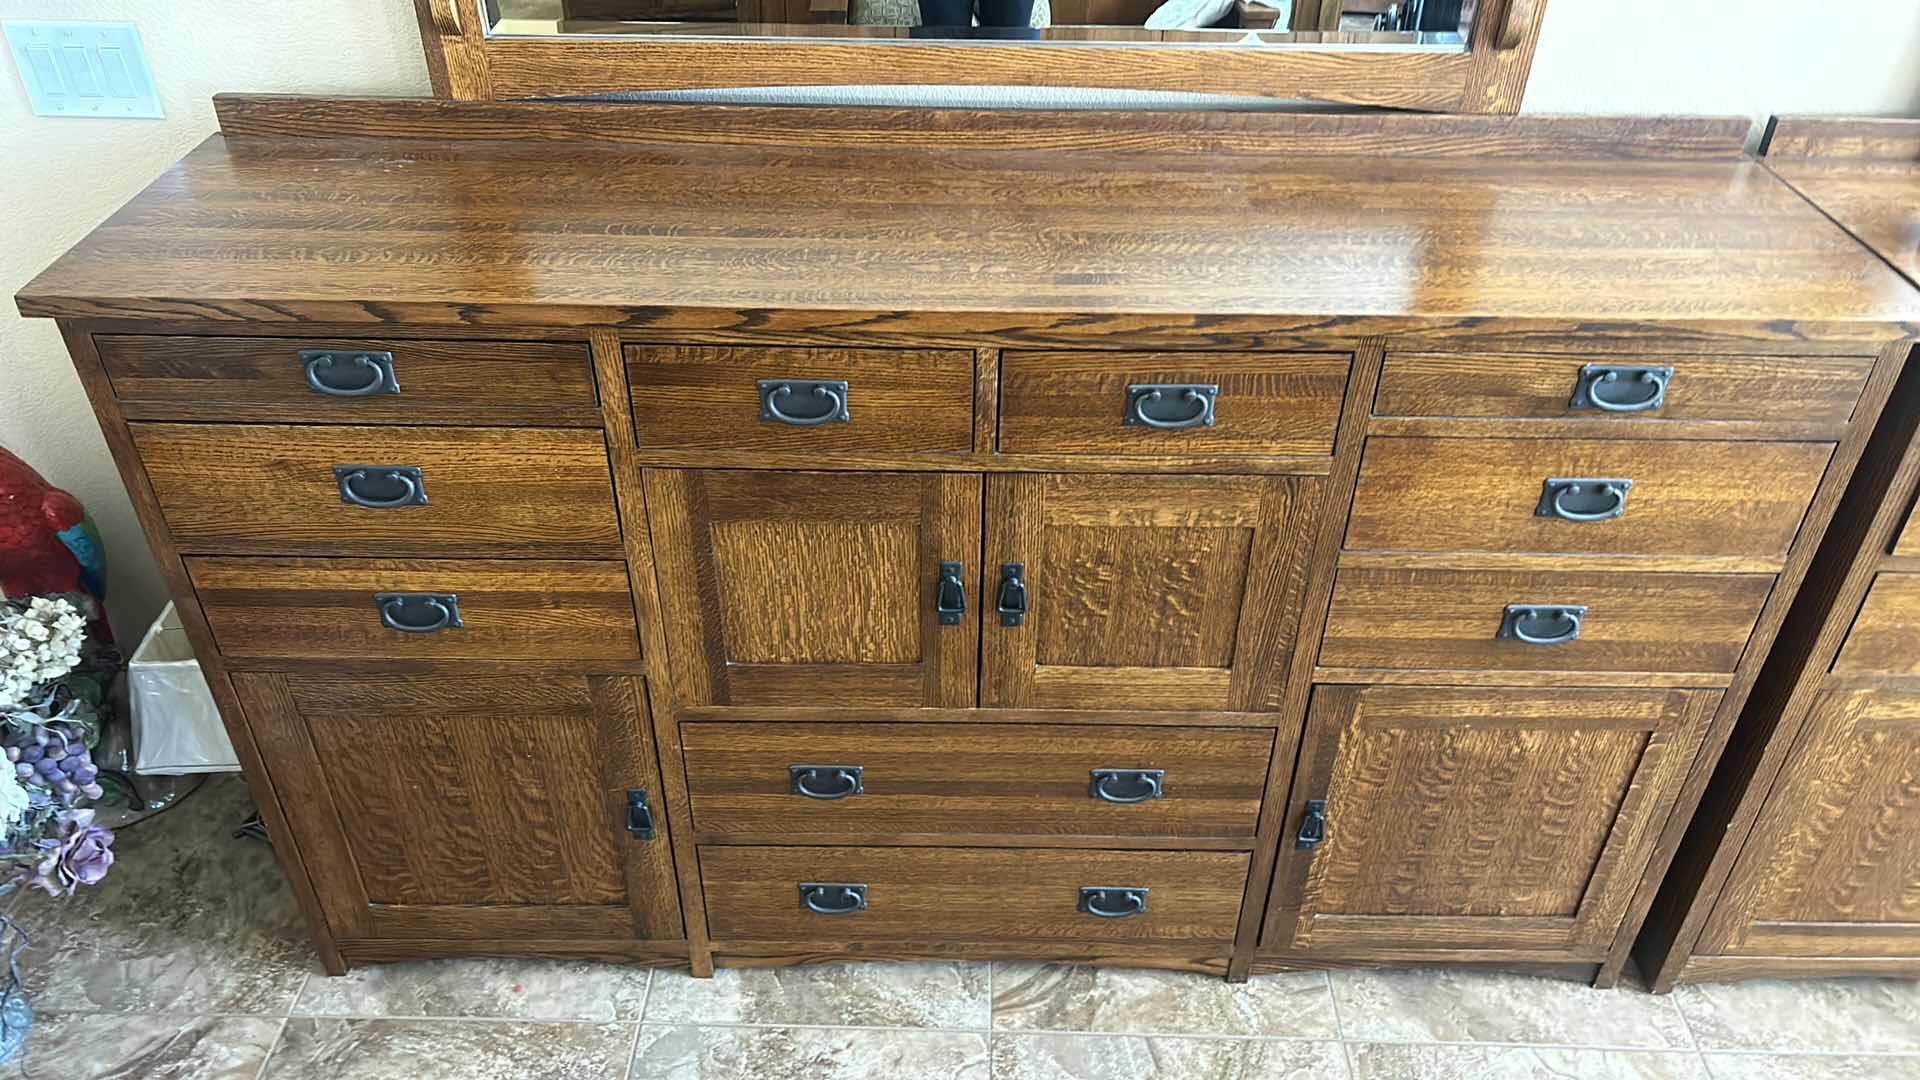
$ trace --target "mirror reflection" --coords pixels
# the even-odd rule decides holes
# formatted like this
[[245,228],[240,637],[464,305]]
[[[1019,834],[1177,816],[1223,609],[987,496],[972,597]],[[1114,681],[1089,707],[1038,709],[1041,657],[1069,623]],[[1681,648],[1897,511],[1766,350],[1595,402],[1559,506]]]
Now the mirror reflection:
[[672,35],[686,37],[808,37],[850,39],[902,39],[1251,45],[1316,48],[1464,51],[1478,0],[483,0],[491,35]]

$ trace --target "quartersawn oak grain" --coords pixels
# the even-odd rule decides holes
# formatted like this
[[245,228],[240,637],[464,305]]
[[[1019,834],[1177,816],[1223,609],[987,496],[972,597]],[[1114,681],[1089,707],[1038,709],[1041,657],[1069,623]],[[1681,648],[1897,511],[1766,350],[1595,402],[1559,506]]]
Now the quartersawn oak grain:
[[1875,579],[1831,668],[1835,674],[1906,676],[1920,675],[1920,573],[1881,573]]

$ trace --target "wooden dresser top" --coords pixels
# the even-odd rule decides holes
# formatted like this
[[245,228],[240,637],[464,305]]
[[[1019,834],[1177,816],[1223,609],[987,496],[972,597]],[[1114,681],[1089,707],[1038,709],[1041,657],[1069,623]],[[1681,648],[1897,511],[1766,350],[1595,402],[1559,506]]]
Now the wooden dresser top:
[[1774,131],[1767,164],[1775,172],[1909,278],[1920,283],[1920,120],[1840,120],[1810,117],[1781,119]]
[[[221,135],[209,139],[19,292],[23,314],[58,317],[497,325],[658,324],[663,312],[699,310],[1139,315],[1357,320],[1371,333],[1435,319],[1630,324],[1920,324],[1920,294],[1737,147],[1733,124],[1586,120],[1592,138],[1569,138],[1527,118],[1272,118],[1165,120],[1121,135],[1060,114],[1026,114],[1024,143],[1011,128],[987,137],[941,113],[882,112],[854,135],[845,110],[747,110],[565,105],[506,106],[223,98]],[[564,138],[536,110],[570,118]]]

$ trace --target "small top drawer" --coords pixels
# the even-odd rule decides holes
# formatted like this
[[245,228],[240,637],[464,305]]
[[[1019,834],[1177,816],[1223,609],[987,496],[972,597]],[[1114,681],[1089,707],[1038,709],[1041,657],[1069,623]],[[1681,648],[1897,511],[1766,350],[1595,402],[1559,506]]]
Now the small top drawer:
[[1318,455],[1331,454],[1351,358],[1341,354],[1007,352],[1002,359],[1002,400],[998,449],[1004,453],[1054,453],[1133,456],[1198,455]]
[[675,346],[628,346],[625,355],[638,445],[645,449],[831,452],[969,452],[973,447],[973,356],[970,351],[813,348],[743,348]]
[[1644,356],[1640,357],[1480,355],[1398,353],[1387,356],[1375,402],[1374,415],[1403,417],[1562,418],[1614,421],[1634,418],[1675,421],[1740,421],[1773,424],[1844,425],[1850,418],[1874,361],[1867,357]]
[[117,397],[123,402],[170,403],[202,413],[205,406],[277,406],[293,411],[288,418],[347,423],[413,422],[429,418],[502,419],[521,412],[570,412],[597,426],[597,397],[589,353],[582,343],[313,339],[234,337],[99,335],[93,339]]

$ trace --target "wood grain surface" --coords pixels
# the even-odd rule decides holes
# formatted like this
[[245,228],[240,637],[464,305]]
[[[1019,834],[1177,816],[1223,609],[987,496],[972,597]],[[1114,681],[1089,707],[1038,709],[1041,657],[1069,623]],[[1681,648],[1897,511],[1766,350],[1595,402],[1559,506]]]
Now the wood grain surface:
[[[1002,355],[999,449],[1006,453],[1073,453],[1094,456],[1331,454],[1350,358],[1338,355],[1131,353],[1009,351]],[[1218,386],[1213,425],[1172,431],[1124,423],[1132,403],[1127,388],[1138,384],[1200,384]]]
[[[1672,673],[1703,677],[1701,685],[1713,686],[1734,670],[1773,582],[1772,575],[1555,572],[1481,572],[1342,568],[1338,573],[1319,658],[1322,667],[1362,669],[1463,669],[1505,672]],[[1589,607],[1578,640],[1550,647],[1496,638],[1507,604],[1575,604]]]
[[[1345,543],[1347,549],[1436,552],[1477,551],[1532,553],[1758,557],[1779,565],[1796,534],[1834,448],[1825,443],[1685,442],[1557,439],[1373,438],[1366,445]],[[1609,521],[1574,522],[1537,514],[1548,479],[1631,479],[1622,516]]]
[[[471,560],[276,559],[199,557],[186,559],[187,569],[221,652],[235,660],[374,659],[639,659],[641,654],[625,565],[617,561]],[[374,595],[390,591],[457,594],[464,627],[431,633],[406,633],[383,627]]]
[[1875,578],[1832,667],[1834,674],[1908,676],[1920,675],[1920,573],[1882,573]]
[[[1231,944],[1248,862],[1245,853],[818,847],[708,847],[700,850],[700,867],[707,888],[709,928],[717,943],[730,939],[777,941],[827,937],[842,941],[1085,941]],[[868,908],[849,916],[821,915],[802,908],[798,888],[802,882],[867,884]],[[1080,887],[1148,888],[1148,911],[1127,918],[1101,918],[1077,911]]]
[[[675,346],[627,346],[627,373],[639,446],[644,449],[718,449],[805,454],[858,451],[894,454],[928,450],[961,453],[973,450],[974,356],[968,350],[890,350],[804,348],[764,349]],[[800,427],[763,420],[758,381],[768,379],[846,381],[849,422]],[[784,408],[803,417],[818,411],[809,401],[795,399]]]
[[1920,161],[1911,155],[1903,160],[1880,161],[1769,158],[1766,166],[1910,280],[1920,280]]
[[[160,424],[138,423],[131,430],[171,533],[185,552],[304,554],[622,556],[622,548],[604,439],[598,430],[506,428]],[[418,467],[427,504],[375,509],[346,503],[334,466]],[[389,498],[386,488],[367,488],[366,493]]]
[[[711,840],[729,833],[787,834],[835,839],[838,833],[950,833],[1253,838],[1274,738],[1272,730],[1098,725],[1015,725],[749,722],[684,724],[681,728],[696,830]],[[830,802],[792,793],[788,768],[796,765],[857,766],[863,769],[863,792]],[[1096,769],[1163,769],[1161,796],[1125,806],[1091,797],[1091,772]]]

